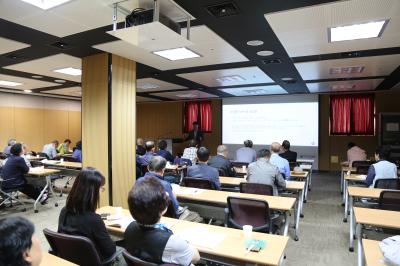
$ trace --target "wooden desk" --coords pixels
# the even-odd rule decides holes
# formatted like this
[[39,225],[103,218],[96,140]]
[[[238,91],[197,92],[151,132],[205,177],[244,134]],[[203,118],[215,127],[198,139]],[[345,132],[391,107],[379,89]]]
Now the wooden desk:
[[78,265],[58,257],[53,255],[49,253],[43,252],[42,255],[42,260],[40,266],[76,266]]
[[388,265],[383,262],[383,255],[380,249],[379,245],[380,241],[366,239],[362,239],[362,243],[364,251],[366,264],[368,266],[386,266]]
[[311,159],[302,158],[295,160],[299,163],[303,163],[312,164],[310,165],[314,164],[314,159]]
[[342,165],[341,170],[341,177],[340,181],[341,187],[341,192],[343,195],[343,204],[345,201],[345,195],[344,191],[345,193],[344,186],[344,177],[345,175],[348,171],[352,172],[356,172],[356,168],[350,167],[348,165],[348,161],[347,163],[346,161],[347,165]]
[[47,158],[39,156],[26,155],[26,159],[30,161],[40,161]]
[[82,163],[78,162],[73,162],[63,161],[63,162],[55,160],[48,160],[43,162],[44,165],[49,166],[60,168],[67,168],[82,169]]
[[305,190],[303,200],[304,203],[306,203],[308,196],[308,192],[310,189],[311,175],[312,171],[305,171],[296,173],[293,171],[291,171],[290,174],[291,178],[297,179],[301,181],[305,181],[306,182],[305,187],[306,187]]
[[366,175],[352,174],[349,175],[345,174],[344,177],[344,188],[343,195],[345,208],[344,209],[344,215],[343,222],[347,222],[349,207],[349,197],[348,192],[349,182],[361,183],[365,181],[366,177]]
[[363,266],[363,256],[362,235],[362,225],[367,225],[385,228],[400,229],[400,212],[365,208],[353,207],[356,224],[356,228],[358,247],[358,266]]
[[[264,265],[280,265],[282,260],[285,248],[288,242],[288,237],[283,236],[260,233],[253,232],[253,237],[257,239],[261,239],[266,241],[266,247],[261,251],[257,253],[251,252],[247,254],[244,245],[244,238],[242,230],[191,222],[163,217],[160,222],[165,223],[175,234],[187,233],[190,230],[205,230],[205,231],[223,236],[223,238],[219,244],[215,246],[198,245],[196,243],[192,243],[199,251],[202,257],[214,257],[226,259],[237,262]],[[125,230],[124,228],[108,227],[106,221],[106,226],[110,233],[122,236]],[[96,212],[101,213],[113,213],[113,207],[103,207]],[[129,215],[128,211],[124,210],[122,215]]]

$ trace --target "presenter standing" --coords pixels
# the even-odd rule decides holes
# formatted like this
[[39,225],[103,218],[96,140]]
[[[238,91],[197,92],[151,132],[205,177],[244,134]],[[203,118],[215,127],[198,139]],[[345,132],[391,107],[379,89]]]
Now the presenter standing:
[[190,131],[189,132],[185,140],[196,140],[197,143],[199,147],[200,147],[204,138],[203,132],[199,129],[199,125],[197,121],[196,121],[191,125],[193,125],[193,129]]

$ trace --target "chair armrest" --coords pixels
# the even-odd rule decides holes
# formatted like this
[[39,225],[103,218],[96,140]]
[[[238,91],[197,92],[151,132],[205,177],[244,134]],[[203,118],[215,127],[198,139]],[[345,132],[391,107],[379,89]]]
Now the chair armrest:
[[106,259],[101,262],[101,265],[111,265],[112,262],[115,261],[115,260],[118,256],[122,254],[122,252],[126,249],[122,248],[119,248],[117,247],[116,251],[110,258]]
[[229,212],[229,209],[228,208],[224,208],[224,215],[225,217],[224,222],[224,226],[227,227],[228,227]]

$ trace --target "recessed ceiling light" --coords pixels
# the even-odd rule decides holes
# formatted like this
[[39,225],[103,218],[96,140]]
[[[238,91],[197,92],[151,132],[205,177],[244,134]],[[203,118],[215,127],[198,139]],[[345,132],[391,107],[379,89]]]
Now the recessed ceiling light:
[[331,88],[333,90],[350,90],[355,89],[356,85],[354,84],[344,84],[339,85],[332,85]]
[[159,86],[155,84],[148,83],[144,83],[144,84],[137,85],[137,88],[140,89],[147,90],[152,89],[156,89],[160,87],[161,86]]
[[44,10],[45,10],[58,6],[67,2],[72,1],[70,0],[21,0],[21,1],[28,3]]
[[37,75],[33,75],[30,77],[37,79],[43,78],[43,76]]
[[185,93],[187,94],[178,94],[175,96],[182,98],[193,98],[197,97],[197,94],[189,93]]
[[260,40],[252,40],[250,41],[249,42],[248,40],[247,45],[252,46],[259,46],[264,44],[264,42]]
[[32,93],[32,90],[27,89],[23,91],[26,93]]
[[200,57],[200,55],[184,47],[180,47],[182,48],[176,48],[158,51],[152,52],[153,53],[169,60],[173,61],[185,59],[194,58]]
[[282,81],[289,84],[291,83],[295,83],[297,81],[293,78],[289,77],[285,77],[280,79],[282,80]]
[[364,70],[364,66],[351,66],[347,67],[336,67],[330,68],[329,73],[333,75],[336,74],[347,74],[360,73]]
[[13,87],[22,85],[22,83],[10,81],[2,80],[0,80],[0,86],[6,86]]
[[336,42],[341,41],[354,40],[372,38],[380,37],[383,31],[385,25],[387,24],[388,20],[382,20],[380,21],[370,22],[345,26],[335,27],[329,28],[329,42]]
[[272,51],[265,50],[263,51],[259,51],[258,50],[257,55],[262,56],[270,56],[274,54],[274,52]]
[[54,82],[61,83],[65,83],[66,81],[61,79],[57,79],[53,81],[56,81]]
[[70,67],[67,68],[57,69],[53,71],[56,72],[68,75],[76,76],[80,76],[82,72],[81,69]]
[[233,75],[229,76],[225,76],[214,79],[221,84],[227,83],[230,82],[244,82],[246,79],[239,75]]

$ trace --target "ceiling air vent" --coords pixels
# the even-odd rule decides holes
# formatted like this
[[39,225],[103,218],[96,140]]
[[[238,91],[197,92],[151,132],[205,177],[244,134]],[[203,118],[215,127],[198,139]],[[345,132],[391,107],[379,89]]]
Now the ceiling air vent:
[[262,63],[267,64],[265,65],[272,64],[280,64],[281,62],[281,60],[277,58],[273,59],[266,59],[262,60]]
[[360,73],[364,70],[364,66],[351,66],[347,67],[336,67],[330,68],[329,72],[331,75],[342,74],[351,74]]
[[68,44],[60,41],[50,44],[50,46],[56,47],[56,48],[64,50],[70,49],[72,48],[71,45]]
[[331,88],[333,90],[346,91],[350,90],[354,90],[356,87],[356,85],[354,84],[348,84],[344,85],[332,85]]
[[216,5],[207,6],[206,9],[214,16],[218,18],[223,17],[231,16],[236,15],[240,12],[239,11],[235,3],[233,2],[223,2],[225,3],[214,4]]

